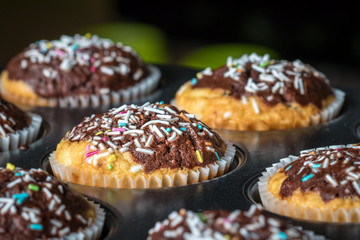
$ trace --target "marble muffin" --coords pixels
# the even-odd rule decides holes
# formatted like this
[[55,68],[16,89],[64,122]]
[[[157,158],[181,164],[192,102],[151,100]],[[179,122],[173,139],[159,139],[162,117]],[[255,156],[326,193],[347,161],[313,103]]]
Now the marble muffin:
[[125,105],[112,109],[107,112],[87,117],[64,136],[50,160],[51,165],[56,176],[68,181],[94,186],[99,186],[129,188],[150,188],[185,185],[211,179],[224,174],[229,168],[235,154],[235,150],[233,145],[224,141],[219,135],[186,111],[180,111],[173,106],[161,103],[146,103],[142,105]]
[[325,122],[335,117],[339,112],[344,100],[344,92],[332,88],[326,76],[309,65],[300,61],[274,60],[270,59],[269,55],[260,56],[254,53],[250,55],[244,55],[240,58],[236,59],[228,57],[226,64],[216,69],[207,68],[197,74],[194,78],[187,82],[176,92],[175,105],[194,114],[212,128],[238,130],[264,130],[285,129],[310,126]]

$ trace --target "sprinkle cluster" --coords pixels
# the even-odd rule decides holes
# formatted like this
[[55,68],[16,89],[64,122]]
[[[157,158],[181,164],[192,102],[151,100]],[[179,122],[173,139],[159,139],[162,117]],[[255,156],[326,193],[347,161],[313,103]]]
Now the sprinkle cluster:
[[18,130],[26,127],[29,125],[28,122],[29,117],[24,112],[19,109],[14,105],[5,101],[6,100],[0,99],[0,137],[2,137],[6,136],[10,133],[13,133]]
[[[20,168],[16,168],[13,164],[8,163],[6,168],[0,168],[0,177],[1,181],[0,188],[0,218],[1,222],[0,229],[0,236],[19,239],[31,239],[47,237],[48,238],[60,237],[75,231],[91,223],[91,219],[87,220],[85,216],[85,212],[89,207],[87,202],[79,196],[69,193],[68,187],[62,184],[51,177],[45,172],[40,169],[25,170]],[[74,208],[68,206],[70,204],[75,204]],[[85,207],[78,206],[85,203]],[[16,229],[22,230],[19,233]],[[16,223],[16,228],[12,227]]]
[[191,211],[180,210],[179,212],[172,212],[167,219],[162,222],[157,222],[155,226],[149,232],[148,240],[165,239],[214,239],[219,240],[242,239],[310,239],[309,235],[297,228],[287,224],[283,221],[264,215],[260,206],[252,205],[248,211],[244,211],[236,210],[231,212],[227,211],[208,211],[196,213]]
[[328,201],[338,197],[344,198],[347,197],[360,197],[360,146],[352,145],[345,146],[341,145],[302,151],[296,161],[288,165],[284,168],[284,172],[288,177],[283,183],[281,188],[280,195],[284,197],[291,195],[299,186],[302,191],[316,191],[320,193],[324,201]]
[[223,142],[218,135],[201,122],[196,119],[193,114],[189,114],[184,111],[180,111],[174,107],[161,102],[150,104],[149,102],[140,106],[134,105],[123,105],[117,108],[114,108],[105,113],[84,118],[82,122],[66,134],[65,139],[72,141],[84,141],[88,142],[84,156],[86,162],[95,166],[103,166],[105,163],[110,171],[114,168],[114,162],[116,159],[115,152],[124,153],[130,151],[135,158],[134,160],[139,164],[132,167],[131,171],[136,172],[144,169],[145,172],[150,172],[161,167],[186,167],[191,168],[198,165],[207,164],[211,161],[223,161],[219,158],[224,155]]
[[[325,96],[332,94],[329,88],[330,84],[326,76],[309,65],[297,60],[291,62],[284,60],[271,60],[268,54],[261,56],[254,53],[250,55],[245,54],[240,58],[234,59],[228,56],[226,65],[218,69],[213,70],[207,67],[204,71],[198,73],[196,77],[191,82],[194,87],[208,87],[215,83],[214,88],[219,87],[223,87],[230,91],[233,96],[240,99],[246,104],[249,96],[258,96],[262,97],[264,101],[270,104],[275,104],[281,101],[296,101],[303,105],[308,102],[312,102],[319,107],[321,107],[321,100],[313,99],[312,94],[318,91],[324,92]],[[254,99],[252,104],[256,113],[260,113],[257,103]],[[308,95],[312,96],[308,100]],[[321,89],[325,87],[328,89]]]

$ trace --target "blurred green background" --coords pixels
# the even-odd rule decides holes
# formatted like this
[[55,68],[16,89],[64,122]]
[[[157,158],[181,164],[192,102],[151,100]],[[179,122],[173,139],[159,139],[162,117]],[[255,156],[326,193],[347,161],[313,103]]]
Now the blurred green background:
[[214,3],[207,1],[185,1],[178,2],[142,1],[137,0],[127,1],[103,0],[51,1],[39,0],[35,1],[16,0],[12,1],[1,1],[0,28],[0,65],[4,66],[12,57],[32,42],[42,39],[56,39],[63,34],[72,35],[76,33],[84,34],[88,32],[130,45],[149,63],[164,64],[177,64],[200,68],[208,66],[216,67],[224,63],[229,55],[237,57],[245,53],[256,52],[260,54],[270,53],[273,58],[282,58],[290,60],[299,59],[311,63],[325,62],[333,64],[352,65],[355,69],[360,61],[360,30],[358,26],[357,9],[353,6],[344,4],[340,5],[331,1],[298,2],[290,6],[288,1],[279,2],[259,1],[226,1]]

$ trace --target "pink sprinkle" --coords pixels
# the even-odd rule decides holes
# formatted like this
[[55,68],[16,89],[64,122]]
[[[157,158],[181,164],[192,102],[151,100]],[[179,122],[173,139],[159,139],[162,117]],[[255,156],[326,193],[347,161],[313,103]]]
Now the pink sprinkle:
[[55,51],[59,56],[63,56],[64,54],[64,52],[58,49],[55,49]]
[[90,70],[92,71],[90,72],[95,72],[96,70],[95,66],[91,66]]
[[128,112],[126,111],[121,111],[120,114],[124,114]]
[[96,59],[92,57],[90,59],[91,63],[95,62]]
[[105,137],[102,138],[103,141],[107,141],[107,138]]
[[224,222],[230,223],[234,222],[233,221],[227,218],[226,219],[225,217]]
[[90,145],[87,145],[85,151],[84,155],[86,156],[90,147]]
[[124,128],[113,128],[112,131],[116,131],[125,132],[126,129]]
[[87,158],[98,153],[100,151],[98,150],[94,150],[96,151],[91,151],[93,152],[86,153],[86,158]]
[[342,149],[338,148],[340,149],[336,149],[336,151],[340,151]]

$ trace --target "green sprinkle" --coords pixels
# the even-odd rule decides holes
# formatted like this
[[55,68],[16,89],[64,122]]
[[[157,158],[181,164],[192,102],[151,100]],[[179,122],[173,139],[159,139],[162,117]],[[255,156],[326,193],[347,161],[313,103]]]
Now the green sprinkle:
[[39,191],[39,186],[33,184],[29,184],[28,187],[29,190],[35,191]]
[[260,66],[260,67],[264,68],[269,65],[270,62],[268,61],[263,62]]
[[205,217],[203,216],[202,212],[199,212],[198,215],[201,221],[204,222],[206,221]]
[[114,168],[112,164],[109,163],[107,166],[109,170],[112,170]]

